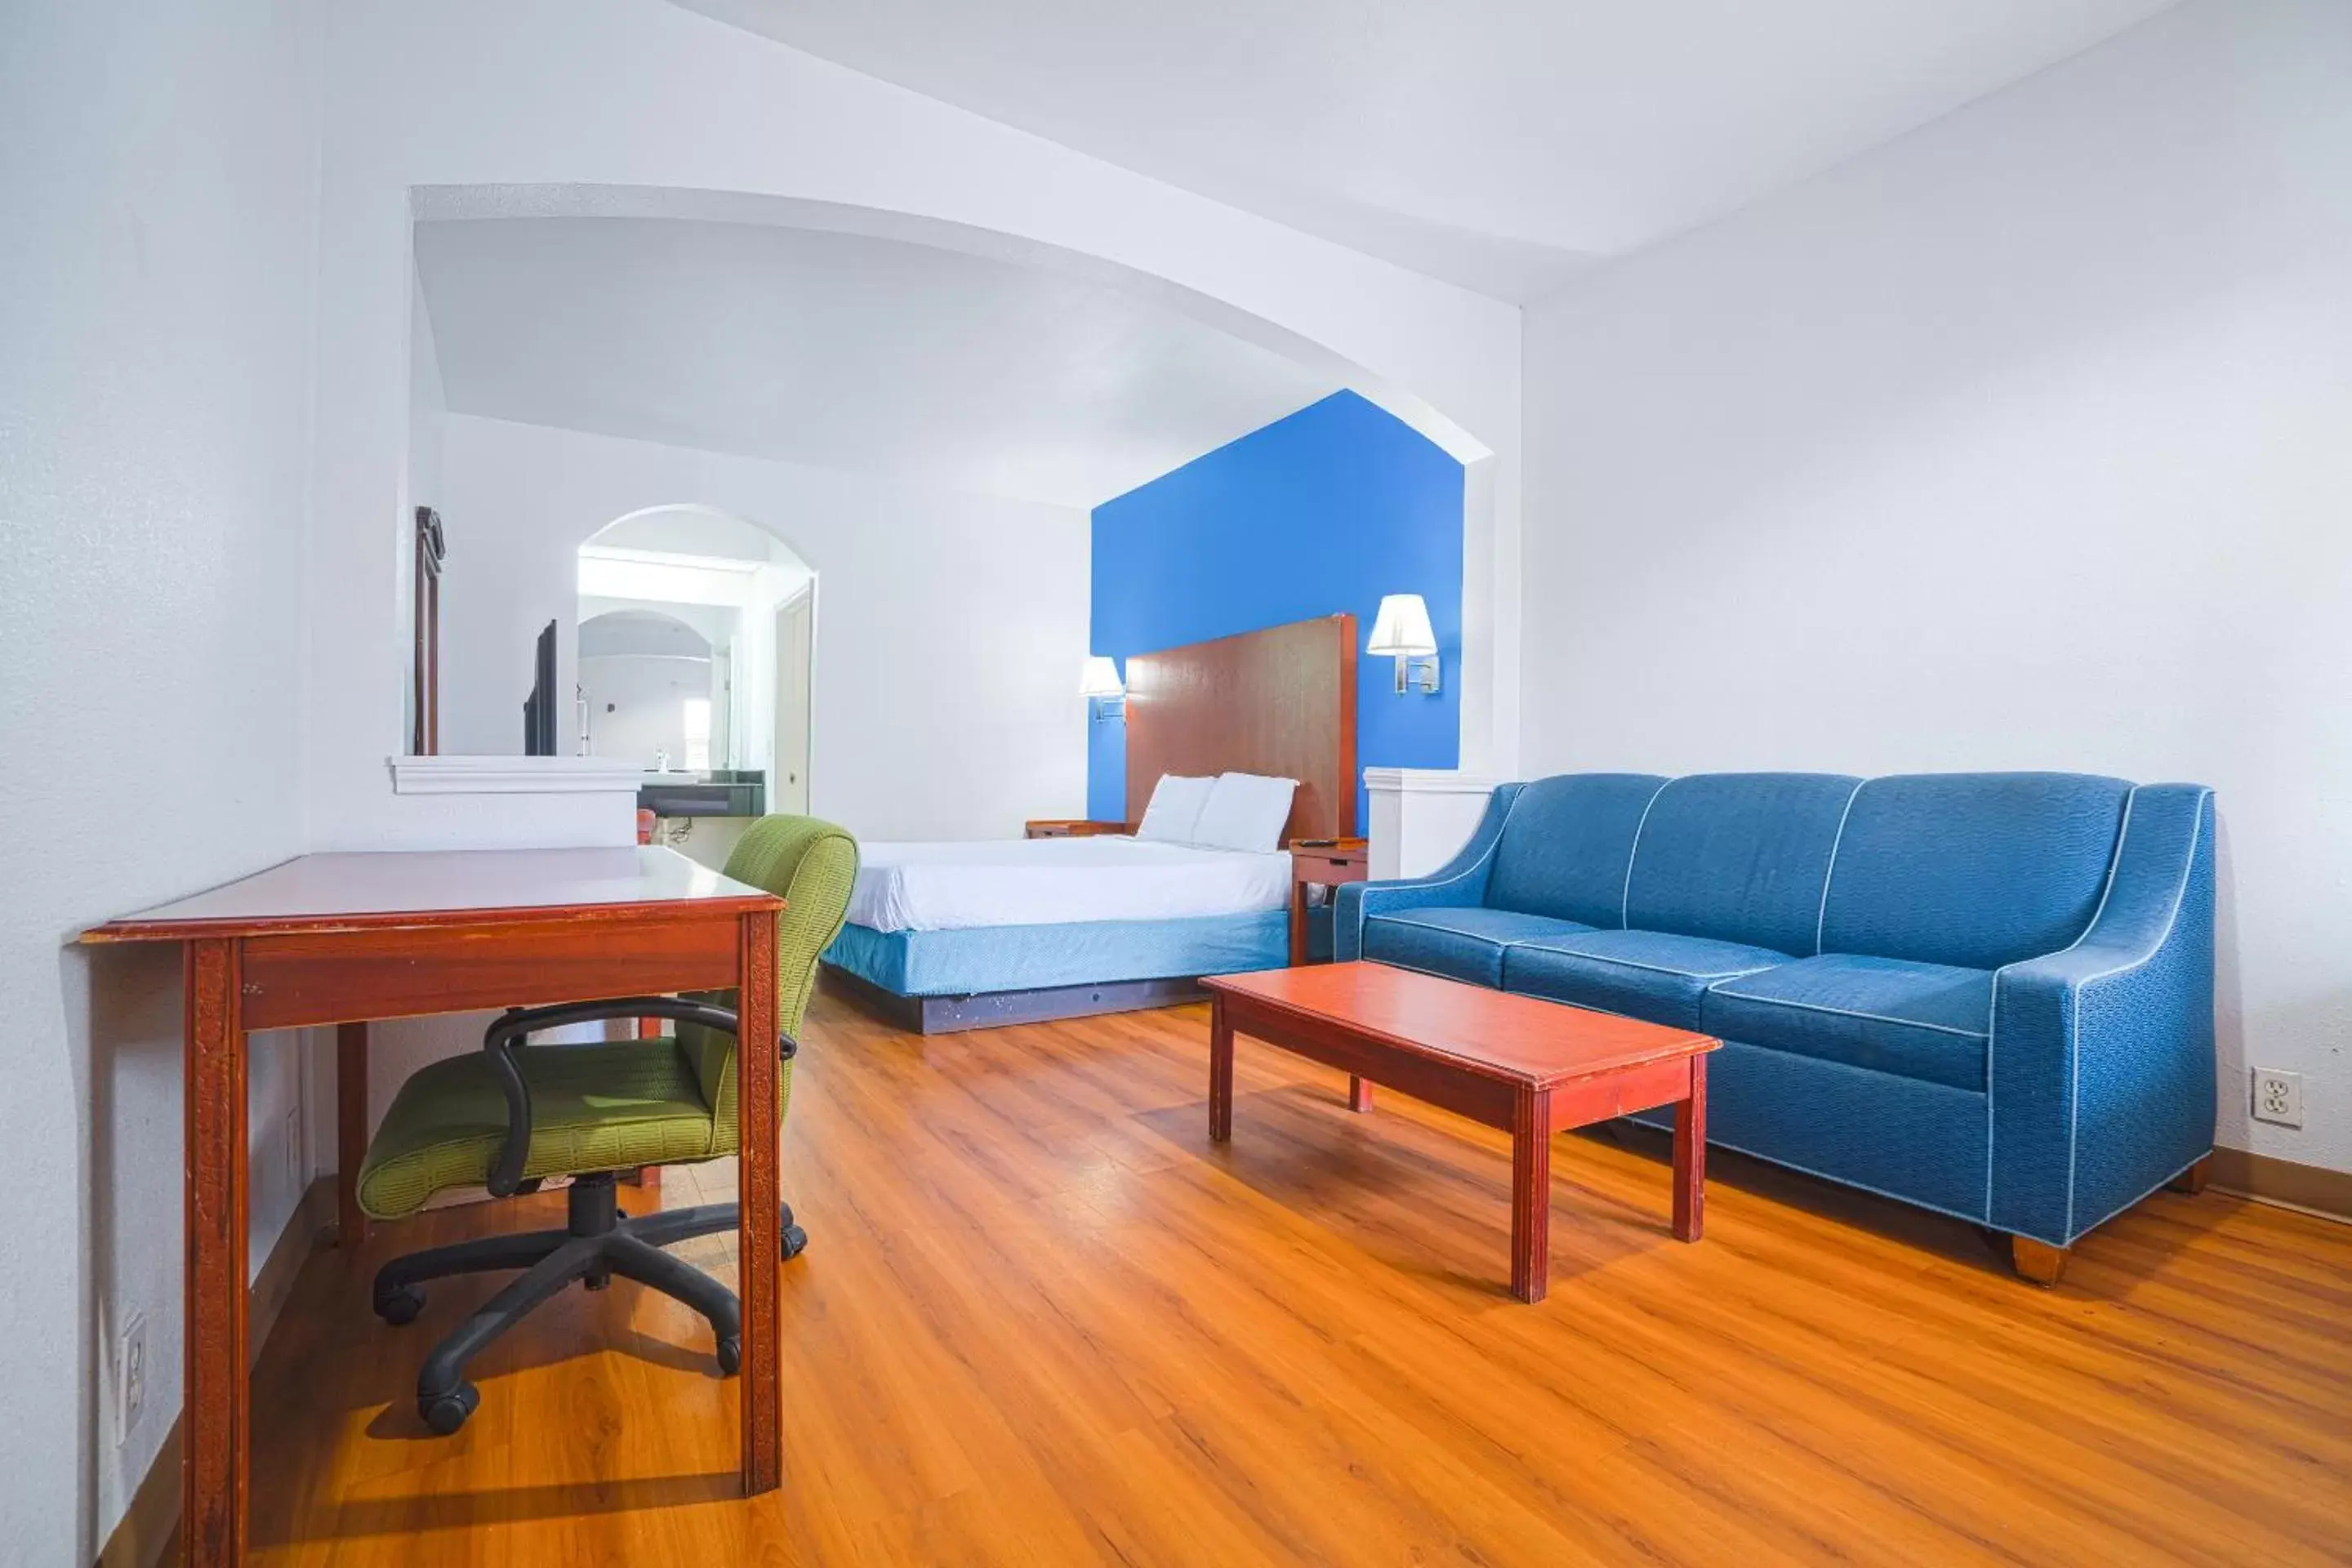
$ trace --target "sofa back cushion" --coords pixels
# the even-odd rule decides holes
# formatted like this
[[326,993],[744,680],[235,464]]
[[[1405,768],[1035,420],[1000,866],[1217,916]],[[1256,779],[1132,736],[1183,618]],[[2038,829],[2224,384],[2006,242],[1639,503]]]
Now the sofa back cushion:
[[1488,906],[1612,929],[1622,926],[1627,872],[1634,838],[1647,806],[1665,780],[1654,774],[1588,773],[1554,776],[1528,783],[1515,800],[1497,842],[1486,900]]
[[1855,794],[1839,838],[1823,905],[1822,950],[1988,970],[2065,948],[2085,931],[2103,894],[2132,785],[2117,778],[2066,773],[1958,773],[1890,776],[1866,781]]
[[1680,933],[1810,957],[1818,951],[1824,889],[1841,822],[1861,780],[1850,776],[1810,773],[1716,773],[1675,777],[1656,793],[1634,842],[1627,891],[1625,922],[1630,928]]

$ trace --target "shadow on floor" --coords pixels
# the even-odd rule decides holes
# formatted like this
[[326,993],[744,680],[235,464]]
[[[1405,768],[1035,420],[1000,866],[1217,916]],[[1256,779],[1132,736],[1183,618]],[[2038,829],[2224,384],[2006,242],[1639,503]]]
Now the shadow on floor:
[[[332,1540],[458,1529],[520,1521],[672,1508],[742,1500],[741,1479],[734,1471],[558,1484],[344,1501],[334,1510]],[[297,1537],[280,1541],[256,1540],[259,1545],[293,1544]]]
[[[1213,1162],[1272,1201],[1342,1232],[1353,1243],[1424,1278],[1490,1289],[1493,1267],[1433,1268],[1430,1257],[1402,1262],[1375,1200],[1349,1201],[1340,1192],[1352,1182],[1371,1182],[1391,1201],[1403,1186],[1422,1185],[1422,1201],[1448,1211],[1445,1223],[1495,1233],[1485,1250],[1508,1241],[1508,1150],[1503,1136],[1423,1106],[1406,1116],[1355,1117],[1328,1089],[1303,1082],[1236,1095],[1235,1141],[1222,1147],[1207,1142],[1203,1105],[1171,1107],[1138,1114],[1156,1133]],[[1945,1262],[2012,1279],[2008,1236],[1969,1221],[1920,1208],[1719,1146],[1709,1148],[1708,1185],[1744,1193],[1893,1242]],[[2225,1223],[2239,1200],[2210,1192],[2198,1197],[2160,1191],[2079,1240],[2063,1290],[2110,1297],[2160,1271],[2195,1239]],[[1582,1187],[1574,1204],[1555,1186],[1553,1284],[1607,1263],[1606,1256],[1575,1265],[1561,1253],[1562,1224],[1633,1221],[1623,1249],[1640,1246],[1658,1217],[1622,1203],[1612,1187]],[[1670,1132],[1626,1119],[1577,1130],[1568,1136],[1603,1149],[1617,1149],[1661,1166],[1661,1202],[1673,1144]],[[1496,1143],[1492,1179],[1465,1178],[1461,1163],[1415,1145],[1448,1135]],[[1555,1153],[1554,1184],[1581,1184],[1565,1145]],[[1387,1147],[1368,1150],[1360,1140],[1385,1134]]]

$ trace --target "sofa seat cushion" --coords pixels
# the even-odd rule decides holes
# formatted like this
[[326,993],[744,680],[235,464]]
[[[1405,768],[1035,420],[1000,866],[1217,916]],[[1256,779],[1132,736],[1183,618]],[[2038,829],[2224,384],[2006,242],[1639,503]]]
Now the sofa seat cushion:
[[1370,917],[1363,925],[1363,957],[1498,989],[1502,985],[1503,954],[1512,943],[1529,940],[1557,938],[1590,931],[1592,928],[1572,921],[1510,910],[1475,906],[1459,908],[1430,907],[1402,910]]
[[1770,971],[1718,982],[1706,993],[1699,1026],[1720,1037],[1979,1092],[1985,1091],[1993,980],[1992,971],[1868,956],[1832,954],[1801,960]]
[[1787,964],[1790,955],[1774,950],[1725,941],[1645,930],[1596,931],[1516,942],[1504,955],[1504,984],[1507,989],[1683,1027],[1699,1029],[1703,997],[1708,986],[1719,981]]

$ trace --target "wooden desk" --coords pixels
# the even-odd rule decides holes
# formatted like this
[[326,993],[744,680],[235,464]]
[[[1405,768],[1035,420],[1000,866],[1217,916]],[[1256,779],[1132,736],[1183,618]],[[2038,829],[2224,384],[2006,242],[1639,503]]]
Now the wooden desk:
[[[185,1060],[185,1363],[182,1532],[186,1563],[225,1568],[246,1555],[247,1437],[246,1032],[339,1023],[348,1064],[356,1030],[362,1071],[365,1020],[735,986],[743,1040],[766,1043],[776,1037],[776,920],[782,900],[719,875],[665,847],[632,847],[314,855],[85,932],[84,942],[175,941],[184,950]],[[773,1048],[740,1049],[741,1473],[747,1495],[780,1485],[778,1062]],[[367,1130],[345,1121],[339,1148],[345,1212]]]

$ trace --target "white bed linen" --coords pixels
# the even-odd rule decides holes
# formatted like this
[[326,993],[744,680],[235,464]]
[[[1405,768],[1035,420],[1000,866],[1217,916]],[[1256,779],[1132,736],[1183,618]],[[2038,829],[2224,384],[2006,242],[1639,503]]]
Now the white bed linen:
[[864,844],[846,919],[883,932],[1103,921],[1140,921],[1212,916],[1274,910],[1286,906],[1290,886],[1290,858],[1286,852],[1258,853],[1143,841],[1121,836],[1006,841]]

